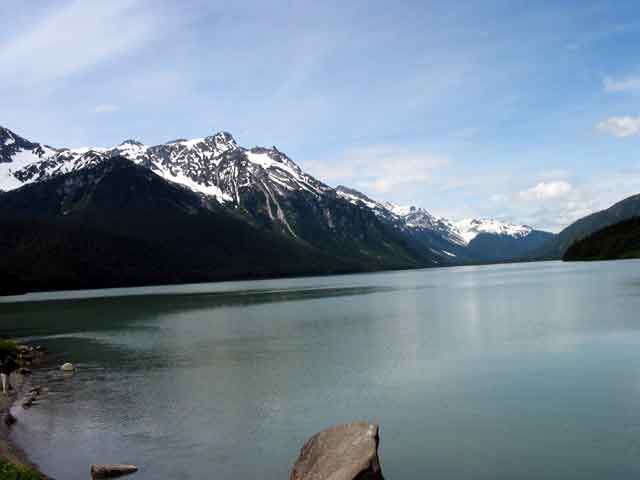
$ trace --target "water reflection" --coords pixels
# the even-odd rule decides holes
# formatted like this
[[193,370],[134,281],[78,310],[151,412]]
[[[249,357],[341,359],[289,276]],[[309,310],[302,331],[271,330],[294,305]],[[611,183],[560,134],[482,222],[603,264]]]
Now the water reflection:
[[635,291],[639,263],[553,264],[511,265],[250,283],[221,290],[218,286],[171,294],[0,305],[3,330],[37,337],[60,360],[72,359],[80,369],[68,380],[56,370],[37,374],[55,378],[45,402],[20,416],[15,438],[32,448],[37,460],[57,478],[80,479],[92,461],[134,462],[144,467],[136,478],[200,478],[216,472],[216,478],[285,478],[301,444],[310,434],[332,423],[363,418],[382,422],[382,463],[388,478],[413,479],[428,477],[457,479],[634,478],[640,474],[635,458],[640,410],[640,335],[636,314],[640,303]]

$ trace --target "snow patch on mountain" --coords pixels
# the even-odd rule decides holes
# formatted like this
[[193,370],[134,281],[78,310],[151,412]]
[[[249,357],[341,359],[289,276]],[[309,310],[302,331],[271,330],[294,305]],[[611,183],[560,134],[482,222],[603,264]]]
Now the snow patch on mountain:
[[153,166],[152,171],[168,181],[181,185],[189,189],[206,195],[215,197],[222,202],[230,202],[234,199],[228,194],[223,192],[220,188],[215,185],[204,185],[195,181],[179,170],[172,172],[159,163],[154,163]]
[[528,226],[502,222],[494,219],[469,219],[455,220],[434,216],[424,209],[413,206],[400,206],[387,202],[385,206],[390,212],[404,219],[409,228],[430,230],[436,231],[452,242],[462,246],[466,246],[481,233],[510,236],[514,238],[524,238],[532,232],[532,228]]
[[413,206],[400,206],[389,202],[384,203],[385,208],[386,208],[394,214],[402,217],[406,216],[414,210],[418,210]]
[[380,203],[360,192],[342,185],[336,186],[336,193],[339,197],[344,199],[355,205],[364,206],[374,211],[378,215],[388,215],[389,211],[385,204]]
[[265,169],[279,169],[284,171],[294,177],[299,177],[300,171],[281,161],[281,159],[272,158],[268,152],[259,152],[257,153],[251,150],[244,150],[244,154],[247,156],[248,161]]
[[506,223],[493,219],[464,219],[452,222],[459,234],[467,244],[480,234],[484,233],[510,236],[516,238],[521,238],[530,234],[533,228],[523,225],[517,225],[510,223]]
[[36,162],[40,161],[40,156],[30,150],[18,150],[13,156],[12,162],[8,163],[0,163],[0,190],[9,191],[20,187],[25,183],[15,176],[15,173],[27,168]]
[[[175,183],[202,194],[215,197],[220,203],[232,202],[238,206],[242,189],[258,189],[270,196],[281,195],[294,191],[306,191],[317,196],[330,189],[304,172],[284,154],[274,147],[270,149],[256,147],[252,149],[239,147],[229,132],[219,132],[211,136],[188,140],[182,139],[155,146],[149,146],[135,140],[127,140],[112,148],[91,147],[71,149],[54,149],[30,142],[0,127],[0,190],[13,190],[31,182],[39,181],[105,161],[114,156],[122,156],[137,164],[145,166],[166,180]],[[18,146],[12,145],[17,139]]]

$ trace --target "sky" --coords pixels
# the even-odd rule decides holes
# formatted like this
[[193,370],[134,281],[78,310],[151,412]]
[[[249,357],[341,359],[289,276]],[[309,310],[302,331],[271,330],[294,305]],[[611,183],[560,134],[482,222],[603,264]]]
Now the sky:
[[0,15],[0,124],[31,140],[59,147],[112,146],[132,137],[149,145],[229,131],[242,146],[277,146],[307,171],[330,185],[346,184],[378,200],[422,206],[434,214],[453,218],[490,217],[554,231],[583,216],[640,191],[640,3],[635,0],[441,1],[192,1],[135,0],[81,1],[1,0]]

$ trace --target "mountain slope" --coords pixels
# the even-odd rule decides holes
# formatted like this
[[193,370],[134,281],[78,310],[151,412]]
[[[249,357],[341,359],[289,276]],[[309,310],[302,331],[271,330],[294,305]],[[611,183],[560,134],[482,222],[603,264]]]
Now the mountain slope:
[[377,202],[359,191],[341,185],[336,188],[336,194],[353,204],[372,211],[376,216],[391,224],[405,236],[414,248],[419,251],[430,252],[438,263],[442,265],[451,265],[460,264],[471,260],[465,247],[463,239],[459,236],[450,222],[446,219],[435,217],[424,209],[413,207],[400,207],[388,202]]
[[595,232],[582,239],[575,242],[568,248],[563,257],[564,261],[595,260],[607,260],[631,258],[640,258],[640,217],[634,217],[609,226]]
[[523,258],[543,245],[554,237],[554,234],[548,232],[537,230],[531,230],[523,236],[514,236],[509,234],[487,233],[480,233],[473,238],[467,246],[469,254],[480,261],[485,262],[507,262]]
[[212,199],[166,181],[147,169],[120,157],[115,157],[91,168],[86,168],[4,193],[0,198],[0,244],[3,248],[0,258],[0,269],[3,273],[0,289],[2,294],[24,291],[195,282],[227,279],[370,270],[381,267],[364,256],[349,258],[333,255],[279,234],[262,230]]
[[[521,255],[538,246],[544,236],[528,227],[506,224],[491,220],[472,220],[456,222],[432,215],[425,209],[378,202],[355,190],[342,186],[334,189],[309,175],[277,148],[246,148],[239,146],[228,132],[220,132],[210,136],[191,140],[180,139],[154,146],[147,146],[134,140],[127,140],[112,148],[55,148],[27,140],[0,126],[0,196],[4,190],[9,195],[19,189],[52,181],[64,176],[102,168],[116,159],[124,159],[161,178],[170,185],[190,192],[211,210],[222,212],[248,224],[257,231],[290,241],[290,245],[313,250],[340,262],[349,269],[408,268],[510,260],[512,255]],[[123,181],[109,193],[116,198],[127,188],[127,179]],[[106,197],[93,213],[103,223],[101,209],[110,207]],[[39,209],[39,199],[31,199]],[[154,216],[153,209],[145,214]],[[135,204],[140,199],[129,198]],[[115,223],[108,228],[120,228]]]
[[379,217],[395,223],[396,227],[400,229],[420,248],[426,251],[430,251],[444,262],[451,264],[480,263],[502,261],[509,261],[522,257],[538,248],[553,237],[551,233],[533,229],[527,226],[506,223],[491,219],[470,219],[455,221],[432,215],[427,210],[413,206],[403,207],[387,202],[383,203],[376,201],[356,190],[339,185],[336,189],[338,195],[354,204],[370,209]]
[[491,219],[470,219],[455,221],[432,215],[427,210],[413,206],[403,207],[388,202],[380,203],[355,190],[340,185],[336,190],[339,195],[353,203],[370,209],[378,216],[395,222],[420,248],[432,252],[450,263],[460,264],[510,261],[524,256],[538,248],[553,237],[551,233],[535,230],[528,226],[506,223]]
[[401,268],[441,264],[432,252],[419,249],[397,229],[395,225],[365,208],[354,205],[340,197],[336,191],[304,172],[290,159],[276,148],[266,149],[257,147],[249,149],[238,146],[232,136],[225,132],[194,140],[178,140],[155,146],[146,146],[130,139],[113,148],[57,149],[27,141],[6,129],[1,129],[4,133],[0,149],[6,161],[0,165],[0,189],[12,190],[22,185],[41,182],[69,173],[97,166],[116,157],[125,158],[170,182],[188,189],[236,213],[260,230],[286,236],[302,244],[377,268]]
[[561,258],[570,246],[575,242],[584,238],[593,233],[606,227],[614,224],[640,215],[640,194],[627,198],[615,204],[609,208],[580,219],[564,229],[552,239],[547,242],[538,250],[532,253],[531,258],[536,260],[543,259],[557,259]]

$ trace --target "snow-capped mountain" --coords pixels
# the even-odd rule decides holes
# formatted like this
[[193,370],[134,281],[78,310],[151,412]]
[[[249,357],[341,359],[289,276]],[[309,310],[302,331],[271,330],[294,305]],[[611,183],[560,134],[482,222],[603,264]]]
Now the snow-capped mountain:
[[533,229],[528,226],[515,224],[487,218],[476,218],[456,220],[433,216],[424,209],[412,206],[408,207],[401,207],[387,203],[391,212],[405,219],[407,226],[411,228],[437,230],[452,241],[461,245],[467,245],[481,234],[503,235],[515,238],[521,238],[527,236]]
[[519,258],[548,240],[552,235],[545,232],[537,231],[526,225],[518,225],[493,219],[470,219],[454,220],[436,216],[424,209],[414,206],[401,206],[388,202],[380,203],[353,189],[340,186],[337,190],[338,194],[351,203],[371,209],[380,217],[394,220],[401,228],[435,254],[443,258],[454,258],[461,263],[480,261],[501,261]]
[[433,215],[423,208],[412,206],[401,206],[388,202],[381,203],[356,190],[339,185],[336,189],[338,195],[354,204],[364,206],[372,210],[379,216],[401,219],[406,227],[410,229],[437,232],[453,243],[465,246],[480,234],[502,235],[517,238],[525,237],[533,231],[531,227],[524,225],[517,225],[493,219],[470,219],[454,220]]
[[400,206],[390,203],[385,203],[388,210],[405,220],[408,227],[416,229],[425,229],[438,231],[453,242],[462,245],[469,245],[479,234],[485,234],[509,236],[515,238],[521,238],[527,236],[533,231],[532,227],[504,222],[495,219],[479,218],[455,220],[434,216],[424,209],[413,206]]
[[386,205],[388,209],[396,215],[404,220],[408,228],[420,231],[435,231],[454,244],[463,245],[467,244],[452,221],[443,217],[438,217],[433,215],[423,208],[419,208],[414,206],[400,206],[387,202]]
[[[28,141],[8,130],[2,129],[0,151],[3,161],[0,165],[0,190],[10,192],[80,172],[124,159],[151,172],[166,181],[202,196],[204,203],[214,203],[249,222],[252,226],[274,235],[282,235],[321,252],[343,258],[344,265],[356,263],[374,268],[392,268],[440,264],[432,251],[417,248],[407,243],[404,233],[392,222],[378,216],[368,208],[354,205],[340,196],[336,190],[307,174],[287,156],[276,148],[246,148],[239,146],[229,133],[220,132],[211,136],[189,140],[180,139],[159,145],[148,146],[133,140],[127,140],[112,148],[85,148],[79,149],[55,148]],[[87,176],[75,176],[76,181],[84,181]]]
[[465,219],[456,221],[452,221],[452,224],[460,236],[467,245],[480,234],[487,234],[509,236],[515,238],[524,238],[534,230],[530,227],[525,225],[518,225],[503,222],[493,219],[484,219]]
[[379,202],[354,189],[340,185],[335,189],[338,195],[353,204],[362,206],[371,210],[380,217],[395,221],[400,223],[402,228],[411,230],[436,232],[444,237],[454,243],[463,244],[463,239],[458,236],[451,223],[447,220],[443,218],[434,216],[424,209],[413,206],[402,207],[389,202]]
[[[383,259],[386,254],[415,265],[462,263],[504,257],[504,251],[521,251],[517,248],[506,249],[497,256],[484,252],[493,249],[490,239],[513,240],[522,245],[531,243],[531,227],[507,224],[488,219],[476,219],[455,221],[434,215],[422,208],[401,206],[375,200],[349,187],[339,186],[334,189],[304,172],[299,166],[277,148],[246,148],[239,146],[229,132],[220,132],[206,137],[188,140],[180,139],[158,145],[146,145],[134,140],[127,140],[112,148],[57,148],[30,141],[0,126],[0,191],[12,191],[24,186],[97,166],[116,158],[123,158],[149,170],[164,179],[214,201],[222,207],[237,211],[257,227],[290,237],[319,249],[330,249],[347,256],[356,254]],[[482,248],[478,248],[478,237],[483,239]]]
[[91,166],[115,156],[122,156],[137,164],[143,165],[166,180],[183,185],[191,190],[214,197],[221,203],[230,202],[240,204],[240,190],[249,187],[260,188],[266,195],[273,196],[273,192],[304,190],[316,195],[322,194],[328,187],[307,175],[292,161],[277,149],[254,148],[250,149],[239,147],[231,135],[226,132],[220,132],[212,136],[190,140],[177,140],[160,145],[148,146],[134,140],[127,140],[112,148],[98,148],[94,147],[77,149],[55,148],[28,141],[6,129],[0,128],[0,190],[9,191],[31,182],[40,181],[59,175]]

